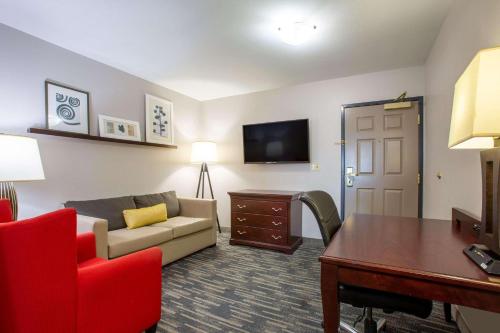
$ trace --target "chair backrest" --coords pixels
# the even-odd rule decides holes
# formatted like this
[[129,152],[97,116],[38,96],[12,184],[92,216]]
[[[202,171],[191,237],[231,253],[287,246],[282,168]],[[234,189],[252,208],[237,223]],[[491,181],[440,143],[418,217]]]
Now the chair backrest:
[[72,209],[63,209],[34,218],[16,222],[0,223],[0,332],[18,333],[39,332],[43,333],[50,332],[70,333],[76,331],[77,269],[76,223],[76,211]]
[[0,223],[6,222],[10,222],[13,220],[12,216],[12,212],[11,205],[10,201],[7,199],[0,198]]
[[321,191],[308,191],[310,192],[305,192],[300,196],[300,200],[310,208],[317,221],[323,240],[325,247],[329,244],[333,236],[340,227],[342,223],[339,216],[337,208],[333,199],[327,192]]

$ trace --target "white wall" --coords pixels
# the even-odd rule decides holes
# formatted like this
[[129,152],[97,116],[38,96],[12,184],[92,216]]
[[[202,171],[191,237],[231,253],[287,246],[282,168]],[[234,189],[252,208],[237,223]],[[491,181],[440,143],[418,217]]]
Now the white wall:
[[[294,190],[305,190],[320,189],[329,192],[340,205],[340,147],[339,143],[341,136],[341,105],[351,103],[394,98],[407,89],[409,96],[420,96],[424,94],[424,69],[420,67],[410,68],[367,74],[306,84],[268,91],[203,102],[202,107],[204,119],[204,138],[218,143],[220,163],[212,166],[210,171],[218,203],[221,225],[230,226],[230,204],[227,192],[247,188]],[[312,162],[320,165],[320,171],[311,171],[309,164],[283,165],[244,165],[243,161],[242,124],[294,119],[310,118],[310,142]],[[303,219],[303,236],[321,238],[318,228],[310,211],[304,208]]]
[[[425,122],[427,142],[425,152],[424,200],[425,216],[449,219],[452,207],[459,207],[470,211],[480,217],[481,212],[481,176],[479,151],[448,150],[447,144],[453,97],[454,84],[479,49],[500,46],[500,0],[457,0],[443,25],[425,66],[426,80],[427,115]],[[500,325],[500,315],[470,309],[460,308],[472,332],[484,333],[497,332]],[[444,178],[439,181],[435,175],[440,170]]]
[[28,127],[45,125],[44,81],[49,78],[90,92],[90,125],[92,134],[97,134],[97,114],[105,114],[142,122],[141,133],[144,139],[144,94],[149,93],[173,101],[175,116],[175,141],[180,146],[178,150],[134,146],[37,135],[39,143],[46,176],[46,181],[20,183],[16,185],[20,201],[20,216],[24,217],[55,209],[65,200],[95,198],[174,189],[182,195],[193,195],[196,185],[197,169],[189,164],[190,143],[196,138],[200,124],[199,120],[200,102],[48,43],[0,24],[0,132],[25,134]]

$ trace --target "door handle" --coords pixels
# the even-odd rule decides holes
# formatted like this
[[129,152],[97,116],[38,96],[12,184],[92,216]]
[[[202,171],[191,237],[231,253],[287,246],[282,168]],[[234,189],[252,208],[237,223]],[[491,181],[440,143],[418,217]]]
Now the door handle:
[[353,167],[347,167],[345,173],[345,186],[348,187],[352,187],[354,182],[354,177],[357,176],[357,173],[355,172]]

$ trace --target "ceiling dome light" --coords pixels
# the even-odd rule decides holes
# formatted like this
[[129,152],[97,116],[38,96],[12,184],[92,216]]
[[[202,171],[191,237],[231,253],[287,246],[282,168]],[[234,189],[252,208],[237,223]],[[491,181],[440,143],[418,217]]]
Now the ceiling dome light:
[[295,22],[290,24],[281,26],[278,29],[280,33],[281,39],[286,43],[292,45],[297,45],[302,44],[310,39],[317,28],[316,25],[312,25],[304,22]]

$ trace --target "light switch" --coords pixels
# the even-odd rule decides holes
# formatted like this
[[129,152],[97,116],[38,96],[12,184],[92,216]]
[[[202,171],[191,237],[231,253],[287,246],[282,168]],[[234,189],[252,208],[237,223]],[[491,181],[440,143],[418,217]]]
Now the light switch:
[[319,171],[320,168],[319,164],[315,163],[311,163],[311,171]]

